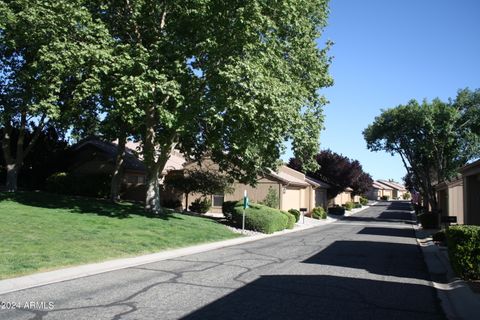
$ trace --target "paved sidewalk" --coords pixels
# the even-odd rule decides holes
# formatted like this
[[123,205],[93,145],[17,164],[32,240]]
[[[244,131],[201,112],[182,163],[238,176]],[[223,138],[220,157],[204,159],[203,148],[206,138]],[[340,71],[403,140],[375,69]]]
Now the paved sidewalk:
[[417,240],[423,253],[425,262],[431,275],[433,286],[436,288],[438,297],[441,301],[442,307],[448,319],[453,320],[461,319],[468,320],[475,320],[480,319],[480,294],[474,293],[466,283],[455,275],[452,269],[448,256],[447,248],[438,246],[434,243],[432,238],[433,230],[425,230],[416,224],[415,229]]

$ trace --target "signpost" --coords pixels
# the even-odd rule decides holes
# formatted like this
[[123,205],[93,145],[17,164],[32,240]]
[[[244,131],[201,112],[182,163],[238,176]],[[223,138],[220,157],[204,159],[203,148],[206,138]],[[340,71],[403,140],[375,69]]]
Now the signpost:
[[247,190],[244,191],[243,208],[242,225],[242,234],[244,233],[245,227],[245,211],[249,206],[249,202],[247,194]]
[[307,208],[300,208],[300,211],[302,215],[302,224],[306,223],[305,222],[304,217],[305,219],[305,213],[307,212]]

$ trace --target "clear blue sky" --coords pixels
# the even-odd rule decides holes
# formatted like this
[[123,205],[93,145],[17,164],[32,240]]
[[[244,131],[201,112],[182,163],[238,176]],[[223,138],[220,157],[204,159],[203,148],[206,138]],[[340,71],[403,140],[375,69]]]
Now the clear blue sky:
[[[367,150],[362,132],[383,109],[394,107],[411,99],[423,100],[438,97],[445,100],[456,95],[458,89],[468,87],[472,89],[480,88],[480,0],[331,0],[329,23],[319,43],[321,48],[327,38],[335,43],[329,54],[334,57],[330,72],[335,82],[333,87],[321,91],[330,102],[325,108],[325,128],[320,137],[321,149],[329,149],[361,162],[365,171],[371,174],[374,179],[394,179],[400,182],[405,173],[400,157],[381,152],[371,152]],[[292,155],[289,150],[282,158],[286,160]]]

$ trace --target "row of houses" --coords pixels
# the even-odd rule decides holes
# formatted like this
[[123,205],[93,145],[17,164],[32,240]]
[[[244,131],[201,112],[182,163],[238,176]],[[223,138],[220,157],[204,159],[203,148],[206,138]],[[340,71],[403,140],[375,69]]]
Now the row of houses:
[[381,180],[374,181],[370,190],[368,191],[367,196],[370,200],[377,200],[381,199],[385,197],[389,199],[403,199],[404,195],[408,192],[404,186],[398,183],[391,181]]
[[[330,187],[328,183],[314,179],[285,165],[281,165],[277,172],[272,171],[258,178],[257,183],[255,187],[236,182],[232,185],[233,192],[226,194],[207,195],[212,204],[211,212],[221,212],[223,201],[235,201],[241,199],[246,189],[250,200],[257,203],[263,201],[271,190],[275,192],[279,201],[279,208],[283,210],[306,208],[309,213],[314,207],[326,207],[334,205],[342,205],[349,201],[359,202],[359,196],[352,196],[352,189],[348,188],[331,200],[327,200],[327,192]],[[97,139],[88,139],[76,145],[73,149],[72,162],[68,170],[77,174],[95,174],[112,172],[117,151],[117,144],[101,141]],[[124,164],[124,186],[122,198],[130,200],[143,200],[145,193],[146,169],[139,153],[139,147],[136,143],[128,142]],[[188,162],[181,153],[174,151],[161,174],[165,176],[171,172],[179,173],[179,171],[200,169],[205,170],[219,170],[213,162],[206,160],[200,165],[196,162]],[[161,196],[179,199],[185,206],[185,199],[182,194],[167,192]],[[189,195],[187,207],[198,198],[204,196],[199,194]]]
[[461,168],[458,175],[454,179],[440,183],[435,186],[440,210],[442,216],[453,216],[457,217],[457,223],[461,224],[480,225],[480,160],[478,160]]

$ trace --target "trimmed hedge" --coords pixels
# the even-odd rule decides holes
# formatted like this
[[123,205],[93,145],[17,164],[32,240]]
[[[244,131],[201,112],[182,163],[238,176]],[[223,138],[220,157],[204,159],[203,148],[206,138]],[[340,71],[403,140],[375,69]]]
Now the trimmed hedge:
[[316,207],[312,209],[312,218],[317,219],[325,219],[327,218],[327,214],[324,208],[322,207]]
[[288,218],[287,223],[285,227],[287,229],[293,229],[295,225],[296,221],[296,217],[292,214],[288,212],[284,211],[280,211]]
[[379,199],[386,201],[390,200],[389,199],[389,196],[385,195],[386,196],[383,196]]
[[[257,231],[268,234],[285,229],[288,224],[289,219],[286,214],[282,213],[280,210],[271,208],[267,206],[253,203],[249,203],[249,207],[245,211],[245,229]],[[236,204],[232,213],[232,220],[236,226],[241,227],[242,223],[243,205],[243,201],[238,201]]]
[[232,215],[234,211],[234,209],[238,201],[224,201],[222,205],[222,211],[225,217],[230,220],[232,219]]
[[358,202],[355,202],[354,204],[354,208],[362,208],[362,204]]
[[295,219],[295,222],[298,222],[300,218],[301,214],[299,210],[295,209],[290,209],[288,212],[293,215],[294,215]]
[[448,250],[451,263],[453,268],[458,275],[464,279],[468,280],[473,279],[477,280],[480,279],[480,226],[466,225],[460,226],[451,226],[446,232]]
[[332,207],[328,208],[328,210],[329,215],[330,214],[337,215],[344,215],[345,213],[345,208],[341,207]]

